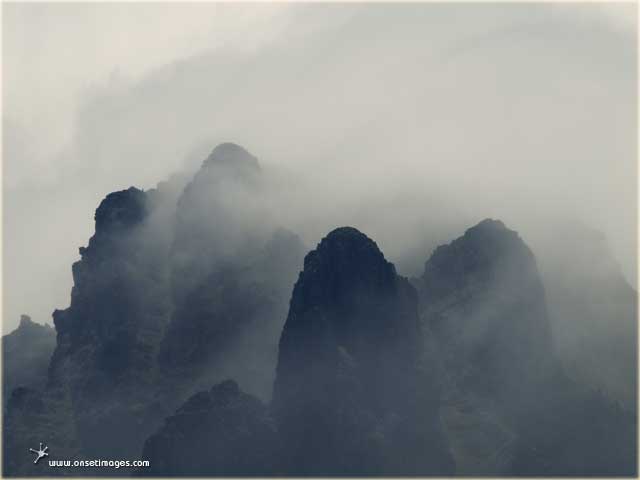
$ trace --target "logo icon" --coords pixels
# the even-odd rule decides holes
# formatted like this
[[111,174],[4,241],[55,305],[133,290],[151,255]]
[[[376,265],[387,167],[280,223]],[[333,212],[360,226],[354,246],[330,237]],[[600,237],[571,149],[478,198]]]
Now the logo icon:
[[36,459],[34,460],[34,464],[37,464],[40,459],[44,457],[49,455],[49,454],[45,452],[49,449],[48,448],[45,444],[44,449],[42,443],[39,444],[39,449],[37,450],[30,448],[29,450],[37,455]]

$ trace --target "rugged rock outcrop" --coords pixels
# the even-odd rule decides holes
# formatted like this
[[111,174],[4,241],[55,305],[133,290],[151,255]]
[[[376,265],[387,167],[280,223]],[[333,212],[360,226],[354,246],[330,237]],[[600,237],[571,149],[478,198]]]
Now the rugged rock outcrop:
[[123,458],[140,449],[150,427],[147,406],[153,402],[153,385],[156,373],[155,360],[164,327],[168,319],[168,276],[163,248],[167,239],[149,233],[151,213],[157,206],[144,191],[133,188],[109,194],[100,204],[95,215],[95,232],[86,248],[80,248],[81,259],[72,266],[74,282],[69,309],[55,311],[53,316],[58,334],[57,345],[50,366],[48,390],[59,397],[69,397],[79,439],[85,454],[116,458]]
[[[3,359],[3,476],[22,474],[42,475],[46,468],[33,465],[29,458],[29,450],[43,441],[44,436],[53,430],[48,425],[56,420],[51,417],[49,407],[45,403],[43,391],[46,384],[48,367],[56,342],[55,330],[47,325],[34,323],[28,315],[21,315],[19,327],[2,339]],[[67,426],[57,425],[57,432],[70,437]]]
[[[36,433],[42,439],[56,438],[56,451],[68,453],[67,458],[129,458],[139,456],[145,439],[193,392],[231,375],[247,386],[247,390],[268,399],[271,393],[277,355],[277,342],[284,319],[291,286],[301,264],[304,250],[298,236],[279,228],[263,204],[261,171],[256,159],[239,146],[224,143],[215,149],[189,184],[181,174],[147,192],[132,188],[107,195],[95,212],[95,232],[86,248],[80,248],[81,260],[73,265],[74,284],[69,308],[53,312],[58,341],[50,362],[46,390],[34,393],[46,406],[46,419]],[[20,408],[10,408],[9,433],[22,443],[25,432]],[[12,474],[40,474],[27,464],[17,465]],[[55,418],[64,418],[68,428],[58,427]],[[88,473],[75,468],[72,473],[80,475]],[[126,474],[125,468],[110,473]]]
[[46,382],[48,368],[50,359],[56,344],[56,337],[55,330],[47,324],[34,323],[28,315],[22,315],[17,329],[2,337],[2,352],[3,374],[2,382],[4,406],[15,387],[28,387],[42,390]]
[[444,394],[443,421],[454,452],[458,474],[565,475],[607,475],[632,474],[635,470],[635,433],[635,420],[597,394],[581,388],[565,375],[554,346],[544,291],[533,254],[515,232],[508,229],[500,221],[486,220],[467,230],[463,236],[444,246],[438,247],[426,264],[423,276],[415,282],[421,297],[421,314],[424,328],[430,331],[439,356]]
[[53,312],[57,335],[54,349],[52,330],[24,318],[16,331],[3,338],[5,406],[3,425],[4,475],[128,475],[130,470],[64,469],[30,462],[28,449],[46,442],[52,459],[150,459],[152,468],[138,471],[139,475],[387,475],[448,475],[455,474],[482,475],[632,475],[636,474],[635,359],[635,293],[610,263],[600,241],[585,241],[586,251],[565,246],[544,270],[550,309],[533,253],[518,235],[498,221],[486,219],[449,244],[437,248],[413,286],[394,269],[371,239],[352,227],[334,229],[302,260],[305,249],[298,236],[280,227],[277,213],[265,200],[269,185],[256,158],[236,144],[218,145],[189,183],[181,174],[147,192],[132,188],[107,195],[95,212],[95,233],[73,267],[74,284],[69,308]]
[[281,473],[279,462],[281,456],[279,440],[273,422],[269,416],[267,407],[256,397],[243,393],[234,381],[228,380],[214,386],[210,391],[202,391],[192,396],[172,416],[168,417],[161,429],[146,441],[142,457],[150,461],[150,467],[139,469],[136,474],[142,476],[170,476],[175,475],[198,476],[267,476]]
[[[46,387],[42,392],[21,391],[17,398],[38,398],[38,403],[44,406],[36,429],[29,427],[31,421],[27,411],[19,407],[26,402],[12,402],[6,409],[6,435],[10,440],[6,448],[20,450],[26,440],[47,442],[57,458],[76,459],[89,457],[126,458],[139,451],[159,415],[153,410],[153,384],[156,372],[155,357],[167,317],[168,277],[164,253],[166,239],[159,235],[150,235],[153,213],[163,201],[159,192],[152,196],[133,187],[127,190],[111,193],[100,204],[95,213],[95,231],[87,247],[80,247],[81,260],[72,267],[74,283],[71,294],[71,304],[66,310],[55,310],[53,317],[57,332],[56,346],[49,365]],[[12,475],[42,475],[42,467],[18,460],[24,455],[16,454],[16,464],[6,466],[5,473]],[[74,469],[70,473],[85,476],[89,471]],[[56,469],[48,474],[64,474],[63,469]]]
[[288,317],[281,336],[273,402],[273,410],[283,441],[289,473],[297,475],[384,475],[405,474],[424,475],[449,473],[451,465],[446,445],[439,429],[436,392],[429,380],[430,366],[424,359],[424,344],[417,314],[416,293],[407,280],[397,275],[393,265],[387,262],[375,243],[356,229],[346,227],[333,230],[304,260],[304,268],[294,287]]
[[271,395],[279,335],[284,321],[291,287],[300,268],[304,251],[303,244],[296,235],[281,228],[265,206],[263,194],[265,186],[261,170],[255,157],[238,145],[227,143],[216,147],[178,200],[175,224],[175,238],[171,251],[171,278],[174,308],[170,324],[162,344],[159,361],[173,389],[178,383],[185,392],[193,392],[229,377],[239,381],[247,391],[267,401]]

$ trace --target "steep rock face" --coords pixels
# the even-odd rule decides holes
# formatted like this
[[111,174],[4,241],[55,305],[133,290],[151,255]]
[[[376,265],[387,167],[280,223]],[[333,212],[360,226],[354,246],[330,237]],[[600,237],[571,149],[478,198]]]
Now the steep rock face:
[[301,265],[304,247],[296,235],[278,227],[265,206],[263,197],[264,181],[257,159],[236,144],[222,144],[215,148],[178,200],[175,224],[175,238],[171,251],[171,274],[174,308],[170,324],[162,344],[159,361],[172,383],[181,382],[185,391],[196,391],[230,376],[241,383],[247,391],[266,400],[270,398],[276,359],[277,343],[285,315],[290,288]]
[[171,252],[173,288],[174,299],[179,306],[192,291],[204,282],[218,263],[234,261],[261,243],[269,228],[268,217],[261,194],[264,188],[261,170],[255,157],[241,147],[234,144],[227,143],[217,146],[203,163],[200,169],[178,198],[175,221],[175,236]]
[[356,229],[346,227],[334,230],[304,259],[304,269],[294,287],[288,317],[281,336],[273,402],[273,409],[283,441],[291,474],[317,475],[446,474],[451,465],[437,419],[437,394],[428,381],[429,365],[424,362],[422,335],[417,314],[415,292],[406,279],[397,276],[393,265],[387,262],[375,243]]
[[586,389],[565,376],[540,388],[536,396],[525,403],[527,408],[514,419],[517,436],[512,463],[507,471],[508,475],[537,476],[571,476],[578,477],[597,476],[604,477],[637,475],[637,417],[623,410],[600,393]]
[[421,297],[421,312],[424,328],[430,330],[439,355],[444,396],[443,421],[453,449],[458,474],[562,475],[629,474],[634,470],[635,457],[628,444],[635,445],[634,420],[597,394],[582,389],[565,375],[555,349],[544,291],[533,254],[516,233],[508,229],[500,221],[484,220],[448,245],[438,247],[426,264],[424,275],[415,282]]
[[3,389],[3,405],[17,386],[42,389],[46,382],[48,368],[50,359],[56,344],[56,336],[55,331],[50,325],[34,323],[28,315],[22,315],[19,326],[16,330],[2,337]]
[[[482,393],[509,398],[515,393],[555,373],[556,365],[544,292],[533,254],[516,233],[506,228],[500,221],[484,220],[448,245],[438,247],[426,264],[424,274],[416,284],[421,296],[421,314],[444,355],[443,360],[456,381]],[[522,378],[528,378],[528,383],[521,382]]]
[[[27,315],[22,315],[18,328],[2,338],[3,359],[3,475],[41,475],[46,471],[46,467],[33,465],[28,456],[29,450],[53,433],[49,424],[56,419],[50,418],[50,411],[45,405],[44,396],[42,392],[47,380],[47,372],[51,356],[55,347],[56,338],[54,329],[47,325],[41,325],[34,322]],[[55,429],[71,438],[64,425],[57,425]]]
[[568,374],[577,381],[602,391],[605,396],[620,403],[627,411],[636,412],[637,373],[637,293],[629,284],[622,274],[621,269],[613,257],[604,235],[576,222],[565,221],[554,225],[552,232],[535,236],[532,243],[537,253],[542,277],[546,287],[552,328],[559,355]]
[[[55,440],[55,450],[68,458],[128,458],[139,455],[145,439],[194,391],[230,376],[243,382],[249,392],[270,398],[277,356],[277,343],[285,315],[291,285],[301,265],[304,248],[296,235],[279,228],[263,207],[261,171],[254,157],[236,145],[226,144],[218,146],[189,184],[182,173],[146,192],[133,188],[108,195],[97,208],[95,232],[86,248],[80,248],[81,260],[73,265],[74,285],[69,308],[53,312],[58,341],[51,360],[45,392],[34,392],[47,407],[42,421],[32,435],[24,425],[26,418],[17,407],[8,410],[10,420],[7,435],[17,441],[7,447],[21,449],[26,435]],[[11,474],[42,474],[27,463],[17,463]],[[126,474],[125,468],[109,473]],[[87,474],[77,468],[71,474]],[[58,419],[64,419],[64,429]]]
[[[153,388],[156,353],[166,319],[168,291],[166,268],[160,260],[166,258],[166,237],[157,234],[160,229],[153,219],[165,201],[163,192],[146,193],[134,188],[110,194],[100,203],[95,215],[95,232],[86,248],[80,248],[81,260],[72,266],[74,284],[69,308],[55,311],[53,317],[57,332],[56,345],[49,365],[46,385],[43,391],[21,390],[14,401],[7,406],[5,420],[6,447],[15,460],[5,465],[5,473],[11,475],[43,475],[41,463],[24,462],[23,447],[28,443],[45,442],[50,445],[50,459],[113,458],[126,458],[139,451],[160,413],[153,413]],[[34,425],[28,410],[23,405],[34,404],[35,400],[23,401],[19,399],[35,399],[43,408],[35,414],[39,421]],[[55,469],[46,474],[87,475],[90,471]]]
[[92,455],[126,456],[139,449],[145,437],[145,418],[144,407],[148,403],[155,374],[155,360],[162,333],[168,317],[168,294],[167,271],[162,261],[164,238],[148,234],[150,214],[155,205],[144,192],[133,188],[109,194],[100,204],[95,215],[95,233],[86,248],[80,248],[81,260],[73,265],[74,284],[69,309],[55,311],[53,315],[58,335],[56,349],[52,358],[49,375],[49,390],[53,392],[63,389],[68,391],[80,440],[86,453]]
[[279,442],[273,422],[270,418],[266,406],[256,398],[242,392],[234,381],[228,380],[214,386],[210,391],[199,392],[190,398],[171,416],[167,418],[162,428],[145,442],[142,458],[150,460],[150,468],[139,469],[136,474],[142,476],[167,476],[176,475],[199,476],[265,476],[279,473]]
[[508,472],[513,462],[517,433],[511,419],[512,409],[526,410],[522,400],[535,394],[537,387],[557,371],[543,290],[532,253],[515,232],[507,229],[501,221],[484,220],[447,245],[438,247],[426,263],[422,277],[414,281],[420,296],[420,312],[424,329],[432,333],[433,345],[438,354],[443,395],[442,419],[456,460],[456,473],[498,475]]

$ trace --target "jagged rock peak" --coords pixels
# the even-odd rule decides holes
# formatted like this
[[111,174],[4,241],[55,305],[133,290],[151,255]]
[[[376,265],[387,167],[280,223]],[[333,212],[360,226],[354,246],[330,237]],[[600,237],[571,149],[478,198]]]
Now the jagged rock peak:
[[300,476],[395,475],[449,473],[449,462],[444,442],[436,427],[437,409],[430,406],[434,389],[419,367],[423,352],[423,340],[418,318],[416,293],[407,280],[396,275],[394,265],[388,262],[374,241],[355,228],[343,227],[331,231],[305,258],[304,266],[292,294],[289,313],[280,340],[278,365],[272,404],[274,415],[291,461],[292,472]]
[[[387,261],[375,242],[366,235],[353,227],[340,227],[330,232],[320,241],[315,250],[309,251],[304,260],[304,267],[294,288],[291,300],[289,315],[280,344],[281,353],[288,348],[288,329],[303,322],[303,318],[317,308],[333,312],[327,317],[314,319],[321,324],[348,321],[349,327],[354,335],[369,335],[378,328],[385,330],[384,324],[400,326],[399,310],[405,313],[412,310],[411,306],[415,300],[415,292],[405,279],[397,275],[393,264]],[[374,322],[373,317],[379,318],[381,325]],[[291,346],[294,350],[300,347],[294,342]],[[354,318],[359,318],[363,323],[358,325]],[[409,331],[412,327],[405,325]]]
[[[534,379],[557,371],[554,355],[544,290],[533,253],[516,232],[509,229],[500,221],[487,219],[470,228],[461,236],[446,245],[439,246],[426,262],[423,276],[416,284],[419,292],[423,321],[433,332],[439,345],[452,360],[450,368],[458,374],[467,370],[470,360],[478,373],[470,377],[483,378],[484,386],[494,394],[506,388],[534,388]],[[479,351],[484,352],[484,361],[476,358]]]
[[95,227],[96,233],[125,229],[139,223],[145,216],[147,212],[147,200],[145,192],[134,187],[128,189],[110,193],[102,200],[95,213]]
[[[179,224],[188,218],[194,217],[193,224],[196,219],[200,222],[205,211],[207,216],[229,215],[229,202],[231,196],[238,195],[247,197],[242,202],[238,202],[233,206],[243,208],[243,214],[235,208],[232,216],[239,218],[263,203],[256,195],[260,187],[262,179],[261,170],[257,159],[241,146],[231,143],[222,143],[215,148],[202,164],[201,168],[196,172],[191,181],[186,184],[177,202]],[[242,222],[244,226],[247,222],[244,218]],[[184,224],[180,228],[187,228]],[[214,211],[210,211],[213,205]]]
[[473,227],[469,228],[468,230],[478,229],[499,231],[502,230],[508,230],[504,223],[498,219],[486,218]]
[[51,325],[45,324],[40,324],[33,321],[29,315],[23,314],[20,317],[18,330],[33,329],[43,328],[46,329],[52,329]]
[[246,168],[259,169],[259,164],[257,158],[251,154],[244,148],[234,143],[226,142],[215,147],[214,149],[205,161],[202,167],[206,167],[210,165],[237,165]]
[[467,229],[462,238],[469,240],[485,240],[503,238],[519,238],[518,233],[507,228],[503,222],[495,219],[488,218],[481,221],[474,226]]
[[315,272],[315,267],[321,264],[330,265],[335,269],[336,273],[342,272],[346,268],[371,266],[376,267],[382,266],[388,275],[395,275],[395,266],[387,261],[376,243],[366,235],[355,228],[346,226],[335,229],[322,239],[315,250],[311,251],[305,258],[304,265],[305,270]]
[[448,244],[437,247],[425,265],[425,274],[431,269],[445,266],[453,271],[460,273],[464,272],[468,273],[497,267],[496,261],[501,257],[517,255],[524,261],[535,264],[533,253],[520,237],[517,232],[506,227],[501,220],[486,219],[466,230],[464,235],[454,240]]
[[31,318],[30,316],[23,314],[20,317],[20,327],[27,326],[34,323]]
[[357,229],[353,227],[347,226],[342,226],[344,227],[339,227],[328,233],[321,243],[333,242],[338,241],[341,239],[359,239],[372,245],[378,250],[377,244],[366,235]]
[[[294,288],[291,300],[289,316],[281,341],[281,350],[287,343],[287,328],[302,321],[298,315],[315,308],[332,310],[338,308],[344,315],[331,316],[330,322],[340,323],[348,317],[355,316],[348,321],[349,329],[354,329],[353,333],[369,335],[378,328],[384,329],[383,324],[393,325],[392,319],[398,316],[397,308],[403,309],[415,301],[415,292],[405,279],[397,275],[394,265],[387,261],[375,242],[366,235],[353,227],[341,227],[332,231],[320,241],[315,250],[309,251],[304,260],[304,267]],[[357,317],[364,323],[357,327],[353,319]],[[377,325],[371,318],[377,318],[383,323]],[[381,307],[381,303],[386,303],[386,310]]]

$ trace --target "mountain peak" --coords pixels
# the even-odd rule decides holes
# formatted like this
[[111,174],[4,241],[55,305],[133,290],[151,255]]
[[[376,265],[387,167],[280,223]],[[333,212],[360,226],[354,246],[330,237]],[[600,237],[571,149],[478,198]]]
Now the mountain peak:
[[488,218],[481,221],[477,224],[467,229],[461,238],[467,241],[472,240],[480,240],[483,242],[494,242],[500,239],[509,239],[521,241],[517,232],[506,227],[502,221]]
[[499,231],[508,230],[505,225],[502,221],[498,219],[486,218],[468,230],[476,229],[487,230],[492,230]]
[[34,324],[30,316],[23,314],[20,317],[20,321],[19,325],[22,329],[22,327],[27,327]]
[[347,265],[351,268],[380,267],[388,271],[390,276],[395,276],[395,267],[387,261],[376,243],[366,235],[353,227],[345,226],[333,230],[322,239],[315,250],[310,252],[305,258],[305,268],[314,264],[332,264],[340,271]]
[[[387,261],[375,242],[353,227],[341,227],[330,232],[306,258],[291,298],[289,313],[281,336],[272,407],[296,476],[367,475],[371,473],[447,473],[450,466],[443,440],[435,430],[422,437],[414,428],[418,418],[436,418],[436,409],[417,414],[412,405],[423,405],[423,387],[432,394],[431,385],[422,377],[418,366],[424,352],[417,310],[416,293],[407,280],[397,275],[393,264]],[[429,436],[429,453],[425,453],[426,447],[422,439]],[[393,425],[386,423],[390,415],[398,418]],[[412,465],[398,470],[401,461]],[[419,458],[412,457],[413,452],[420,452]],[[429,456],[435,451],[437,459]],[[384,459],[378,452],[385,451]]]
[[352,239],[355,241],[359,240],[365,242],[375,245],[375,242],[366,235],[357,229],[353,227],[347,226],[342,226],[344,227],[339,227],[329,232],[325,238],[325,240],[330,241],[339,241],[342,239]]
[[141,190],[131,186],[129,189],[110,193],[102,200],[95,213],[95,228],[96,232],[101,232],[130,227],[140,222],[145,216],[147,211],[146,200],[146,194]]
[[52,328],[51,326],[45,323],[41,324],[34,322],[30,316],[23,313],[20,317],[19,325],[17,330],[21,331],[28,330],[30,331],[35,330],[51,330]]
[[216,146],[204,162],[203,166],[214,165],[241,165],[248,168],[259,169],[259,164],[257,158],[250,153],[244,148],[236,143],[226,142]]
[[518,258],[529,267],[535,265],[535,260],[531,251],[516,231],[507,228],[501,220],[486,219],[466,230],[464,234],[448,244],[437,247],[425,265],[425,271],[444,268],[458,272],[478,272],[489,271],[502,264],[500,259],[511,258]]
[[485,387],[504,392],[507,385],[514,390],[526,384],[520,380],[527,375],[527,385],[534,385],[534,377],[555,371],[552,344],[544,290],[533,253],[517,233],[509,229],[500,221],[487,219],[470,228],[462,235],[448,244],[439,246],[425,264],[424,274],[418,284],[423,318],[444,350],[452,353],[452,370],[459,372],[468,367],[464,360],[477,351],[487,351],[485,364],[475,359],[477,371],[485,375]]

